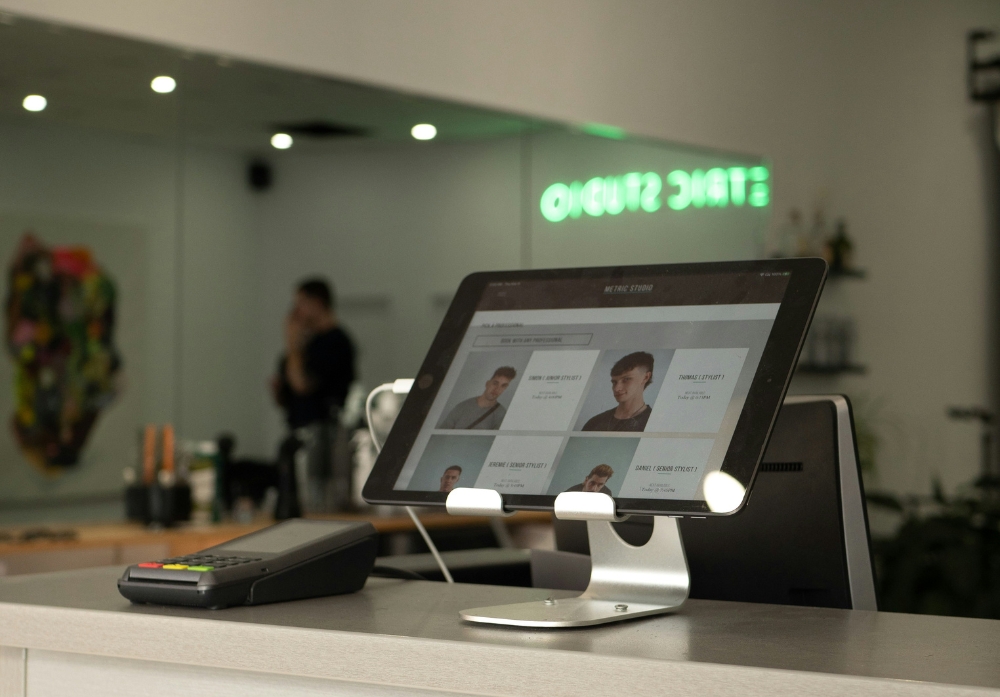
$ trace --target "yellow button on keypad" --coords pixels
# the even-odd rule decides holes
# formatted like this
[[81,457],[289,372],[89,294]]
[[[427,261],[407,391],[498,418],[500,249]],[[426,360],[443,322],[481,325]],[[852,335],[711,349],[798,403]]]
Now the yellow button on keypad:
[[188,565],[182,564],[166,564],[161,568],[165,569],[175,570],[179,570],[188,569]]

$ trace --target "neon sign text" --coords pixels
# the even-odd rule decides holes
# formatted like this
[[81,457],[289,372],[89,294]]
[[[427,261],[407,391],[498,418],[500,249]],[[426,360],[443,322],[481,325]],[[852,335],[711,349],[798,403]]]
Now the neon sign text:
[[764,166],[698,169],[689,172],[674,169],[666,176],[666,191],[660,175],[654,172],[633,172],[622,175],[592,178],[585,182],[577,181],[567,184],[557,182],[546,188],[541,197],[540,208],[543,217],[552,222],[559,222],[567,218],[578,219],[583,213],[593,217],[639,211],[652,213],[661,209],[664,195],[667,206],[675,212],[689,208],[724,208],[730,206],[766,207],[770,200],[769,170]]

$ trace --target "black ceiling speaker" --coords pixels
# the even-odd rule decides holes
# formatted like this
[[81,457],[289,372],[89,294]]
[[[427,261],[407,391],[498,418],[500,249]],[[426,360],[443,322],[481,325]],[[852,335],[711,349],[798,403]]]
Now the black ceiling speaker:
[[248,168],[248,180],[251,188],[256,191],[266,191],[272,186],[273,180],[273,171],[271,166],[268,162],[258,159],[252,161]]

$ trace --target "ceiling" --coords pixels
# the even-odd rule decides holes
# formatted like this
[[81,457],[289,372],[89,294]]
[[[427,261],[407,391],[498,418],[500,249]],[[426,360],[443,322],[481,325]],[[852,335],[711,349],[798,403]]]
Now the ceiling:
[[[0,122],[72,126],[253,152],[268,150],[270,137],[277,130],[296,124],[327,124],[365,133],[361,136],[315,137],[296,135],[295,149],[325,149],[349,142],[411,143],[410,128],[417,123],[434,123],[440,141],[491,138],[558,127],[553,123],[347,82],[64,27],[4,14],[0,17]],[[178,88],[171,94],[156,94],[150,87],[150,80],[160,74],[175,77]],[[49,101],[45,111],[34,113],[26,111],[20,103],[27,94],[41,94]]]

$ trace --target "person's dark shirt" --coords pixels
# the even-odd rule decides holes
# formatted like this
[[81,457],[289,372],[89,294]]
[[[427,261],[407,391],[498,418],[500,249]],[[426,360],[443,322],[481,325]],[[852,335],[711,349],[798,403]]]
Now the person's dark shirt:
[[612,431],[643,432],[651,412],[651,407],[647,405],[639,413],[627,419],[619,419],[614,416],[615,408],[598,414],[587,421],[583,427],[582,431]]
[[303,394],[296,393],[289,384],[286,373],[287,356],[283,355],[279,362],[279,402],[286,412],[286,420],[292,429],[330,418],[332,407],[343,408],[349,388],[355,377],[355,349],[349,336],[338,326],[327,331],[314,335],[305,346],[303,354],[304,369],[311,389]]
[[[585,483],[581,483],[566,489],[566,492],[580,492],[584,491]],[[606,485],[602,485],[602,488],[597,493],[601,493],[613,496],[612,492]]]

